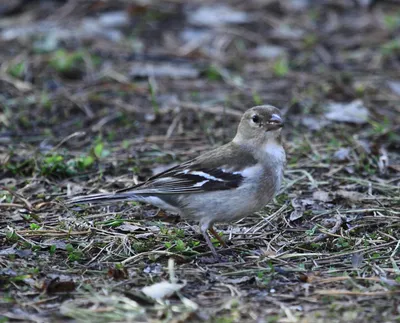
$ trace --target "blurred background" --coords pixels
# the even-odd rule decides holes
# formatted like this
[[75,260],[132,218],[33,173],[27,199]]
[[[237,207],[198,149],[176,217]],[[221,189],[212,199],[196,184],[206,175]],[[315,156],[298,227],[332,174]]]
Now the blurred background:
[[[87,151],[96,147],[99,151],[81,156],[58,156],[69,160],[69,166],[38,165],[62,176],[90,169],[100,157],[106,158],[111,149],[122,148],[113,158],[127,160],[145,152],[149,155],[173,159],[168,153],[158,151],[160,147],[191,153],[228,140],[234,133],[241,112],[252,106],[267,103],[281,108],[289,121],[286,134],[288,141],[295,143],[322,133],[324,144],[345,141],[354,146],[354,142],[368,153],[378,154],[381,148],[399,148],[395,139],[400,121],[398,102],[400,94],[399,56],[400,52],[400,9],[398,1],[314,1],[310,0],[266,1],[94,1],[42,1],[12,0],[0,5],[0,63],[0,143],[4,144],[1,154],[4,170],[32,172],[36,165],[27,161],[33,150],[40,154],[65,148]],[[347,160],[349,151],[342,151],[339,157]]]
[[[109,315],[104,321],[130,321],[133,315],[160,320],[179,314],[182,322],[189,318],[208,319],[221,316],[220,322],[241,322],[263,318],[269,322],[314,322],[345,318],[345,322],[394,321],[399,319],[399,300],[394,291],[399,285],[399,251],[400,133],[400,0],[297,0],[155,1],[9,0],[0,2],[0,228],[0,297],[0,310],[8,311],[7,317],[42,322],[53,315],[93,321],[93,315]],[[230,247],[221,253],[230,257],[229,263],[206,264],[204,242],[190,225],[159,213],[151,206],[128,204],[73,212],[52,201],[59,196],[109,191],[127,187],[169,167],[231,140],[243,111],[259,104],[273,104],[282,110],[286,120],[283,136],[288,158],[285,184],[280,195],[261,212],[231,226],[219,225]],[[174,306],[146,305],[137,312],[118,307],[128,298],[142,303],[131,292],[168,276],[166,260],[171,251],[180,263],[175,273],[188,283],[181,293],[193,304],[176,297],[171,301]],[[102,296],[103,312],[91,305],[92,295]],[[42,298],[41,293],[67,292],[74,296]],[[113,268],[114,264],[139,254],[133,263]],[[271,271],[274,266],[286,266],[283,274]],[[50,279],[51,284],[42,284],[42,279]]]

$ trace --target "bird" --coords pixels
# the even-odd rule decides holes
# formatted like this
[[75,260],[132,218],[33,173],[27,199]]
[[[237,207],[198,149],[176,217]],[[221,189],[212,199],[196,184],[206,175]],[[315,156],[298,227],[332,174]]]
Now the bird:
[[111,193],[102,193],[69,198],[66,204],[105,203],[111,203],[123,201],[133,201],[147,203],[170,212],[179,214],[181,218],[198,223],[202,235],[212,254],[218,259],[218,255],[207,232],[211,233],[219,242],[222,246],[226,246],[225,242],[212,226],[216,223],[230,223],[245,217],[259,210],[272,200],[280,189],[283,178],[283,173],[286,162],[286,155],[281,140],[281,131],[284,124],[280,110],[272,105],[259,105],[251,108],[244,112],[239,123],[236,134],[230,142],[155,175],[140,184]]

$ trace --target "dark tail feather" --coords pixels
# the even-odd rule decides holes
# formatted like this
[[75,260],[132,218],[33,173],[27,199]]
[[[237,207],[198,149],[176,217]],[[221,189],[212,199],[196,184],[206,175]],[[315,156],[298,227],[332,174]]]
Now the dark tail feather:
[[135,195],[134,195],[130,193],[99,193],[101,194],[96,194],[84,196],[80,196],[74,197],[66,201],[67,204],[76,204],[97,203],[109,203],[127,200],[135,200]]

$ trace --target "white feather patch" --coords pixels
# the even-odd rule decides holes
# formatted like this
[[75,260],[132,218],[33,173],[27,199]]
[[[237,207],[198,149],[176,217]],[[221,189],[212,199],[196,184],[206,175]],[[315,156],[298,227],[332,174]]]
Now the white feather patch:
[[249,167],[243,169],[243,170],[234,172],[231,174],[238,174],[246,178],[258,177],[260,175],[261,167],[260,165],[256,165]]
[[190,174],[195,175],[201,176],[207,179],[208,180],[218,181],[223,182],[223,180],[211,175],[201,171],[191,171]]
[[191,187],[201,187],[206,183],[210,181],[208,180],[203,180],[205,181],[198,182]]

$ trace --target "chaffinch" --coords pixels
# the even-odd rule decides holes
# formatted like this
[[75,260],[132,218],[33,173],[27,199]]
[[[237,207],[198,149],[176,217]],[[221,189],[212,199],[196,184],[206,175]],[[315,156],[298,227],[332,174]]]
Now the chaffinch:
[[281,130],[283,123],[280,111],[271,105],[264,105],[251,108],[243,114],[236,134],[232,141],[224,145],[156,175],[144,182],[135,186],[112,193],[106,193],[75,197],[69,200],[68,204],[126,201],[135,201],[148,203],[160,208],[179,214],[182,218],[198,222],[203,236],[212,253],[217,256],[216,251],[208,235],[207,230],[225,246],[223,241],[213,228],[214,222],[231,222],[244,217],[260,209],[269,202],[280,189],[286,158],[284,149],[281,143]]

